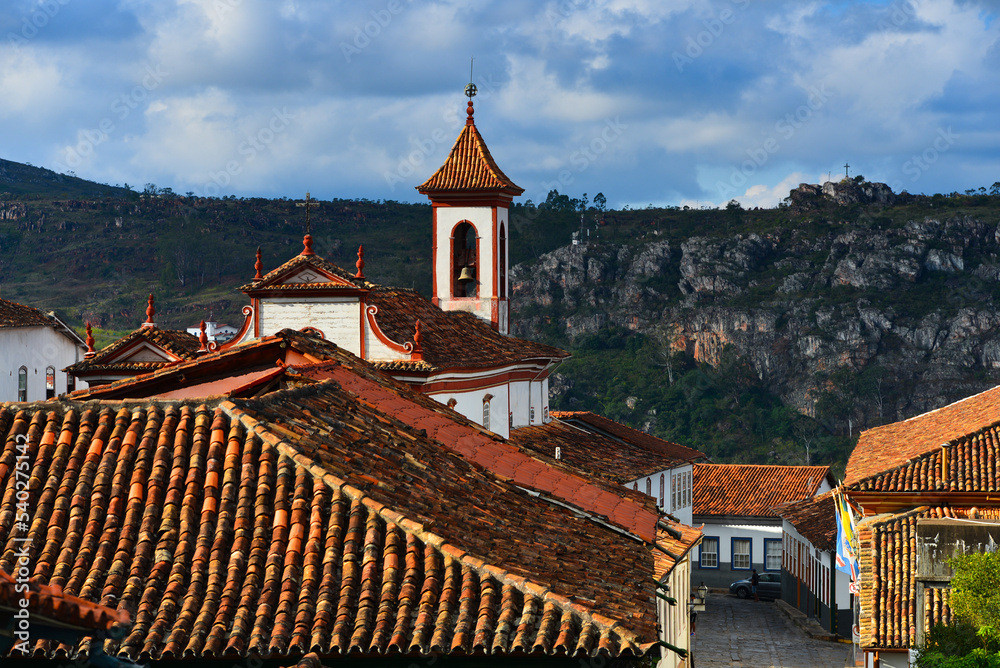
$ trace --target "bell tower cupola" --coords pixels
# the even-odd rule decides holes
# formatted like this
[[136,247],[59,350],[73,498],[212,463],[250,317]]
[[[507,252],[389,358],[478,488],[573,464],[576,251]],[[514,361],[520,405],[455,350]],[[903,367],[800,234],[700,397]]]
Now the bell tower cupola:
[[433,302],[444,310],[463,310],[474,314],[490,323],[500,333],[507,334],[509,321],[509,259],[508,249],[509,227],[509,208],[512,198],[523,193],[497,166],[475,124],[472,98],[476,95],[476,85],[471,83],[464,89],[468,100],[466,122],[444,164],[416,190],[430,198],[433,212]]

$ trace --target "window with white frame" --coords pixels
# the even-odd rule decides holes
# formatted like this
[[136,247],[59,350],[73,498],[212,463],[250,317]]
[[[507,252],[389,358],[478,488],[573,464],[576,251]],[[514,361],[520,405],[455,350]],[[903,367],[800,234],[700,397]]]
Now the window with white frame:
[[23,402],[27,401],[27,375],[28,375],[26,367],[23,366],[18,369],[18,401]]
[[703,537],[700,547],[700,553],[699,566],[702,568],[708,568],[715,569],[719,568],[718,558],[719,540],[717,537]]
[[764,539],[765,557],[765,562],[764,564],[765,570],[774,571],[780,571],[782,564],[782,543],[781,539]]
[[659,477],[659,506],[663,509],[665,502],[665,476],[662,472]]
[[748,570],[751,568],[751,550],[752,540],[749,538],[732,538],[732,568],[735,570],[739,569]]
[[646,489],[646,493],[648,496],[652,496],[652,479],[648,477],[646,479],[646,483],[645,487]]
[[483,400],[483,428],[490,431],[490,399]]

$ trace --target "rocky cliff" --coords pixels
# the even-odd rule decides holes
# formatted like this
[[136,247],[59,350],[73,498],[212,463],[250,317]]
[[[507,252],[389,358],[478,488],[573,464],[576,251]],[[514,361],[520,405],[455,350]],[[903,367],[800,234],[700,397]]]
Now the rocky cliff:
[[581,335],[611,328],[654,334],[668,347],[715,366],[727,345],[750,363],[767,387],[807,415],[825,411],[845,432],[915,415],[1000,383],[1000,230],[993,202],[978,210],[944,205],[936,198],[920,198],[900,206],[892,192],[881,184],[843,183],[799,188],[790,195],[788,208],[766,223],[749,212],[740,212],[740,224],[727,223],[729,231],[707,229],[704,234],[670,236],[655,228],[641,238],[566,246],[512,270],[513,328],[517,336],[544,337],[569,346]]

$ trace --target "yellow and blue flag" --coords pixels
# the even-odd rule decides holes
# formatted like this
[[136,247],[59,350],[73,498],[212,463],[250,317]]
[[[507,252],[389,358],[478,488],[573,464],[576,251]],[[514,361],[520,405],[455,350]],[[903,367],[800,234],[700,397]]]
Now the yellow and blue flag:
[[835,492],[834,497],[838,532],[837,539],[836,565],[837,569],[850,575],[851,581],[850,589],[855,592],[859,571],[858,557],[859,547],[855,517],[857,511],[842,493]]

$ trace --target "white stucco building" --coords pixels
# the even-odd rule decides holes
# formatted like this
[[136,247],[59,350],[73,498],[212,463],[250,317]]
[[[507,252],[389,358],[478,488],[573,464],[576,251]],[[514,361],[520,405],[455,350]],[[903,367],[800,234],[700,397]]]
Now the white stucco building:
[[5,299],[0,299],[0,401],[33,401],[56,397],[74,389],[74,378],[62,370],[83,358],[86,347],[80,336],[55,315]]
[[710,587],[727,587],[732,582],[750,577],[754,568],[762,575],[768,573],[781,575],[783,555],[782,520],[777,509],[784,504],[814,497],[832,489],[833,481],[828,466],[798,466],[694,464],[692,522],[703,525],[704,536],[692,567],[692,584],[696,587],[703,583]]

